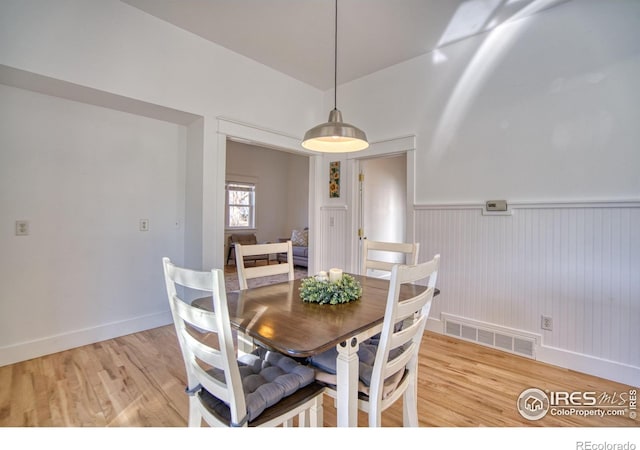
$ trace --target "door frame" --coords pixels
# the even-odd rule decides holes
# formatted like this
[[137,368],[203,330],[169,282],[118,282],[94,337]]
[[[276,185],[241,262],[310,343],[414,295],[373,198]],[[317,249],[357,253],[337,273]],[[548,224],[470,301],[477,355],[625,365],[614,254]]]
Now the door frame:
[[[218,147],[221,157],[218,163],[222,165],[222,176],[218,179],[216,190],[220,199],[224,200],[226,174],[226,144],[228,139],[256,146],[292,153],[309,157],[309,189],[308,224],[310,228],[309,243],[309,270],[315,267],[316,249],[318,245],[318,232],[319,216],[317,212],[319,203],[316,193],[316,188],[318,177],[318,169],[321,165],[321,156],[317,153],[306,150],[300,145],[301,139],[281,132],[223,117],[217,117],[218,123]],[[222,259],[225,255],[224,254],[224,245],[220,254],[215,256]],[[220,240],[224,242],[224,223],[223,224]],[[224,221],[224,209],[221,215]],[[222,201],[222,208],[224,208],[224,201]]]
[[406,203],[406,236],[409,241],[413,241],[415,237],[415,163],[416,138],[414,134],[371,143],[366,151],[347,154],[347,164],[350,180],[352,180],[349,202],[351,213],[349,217],[349,223],[350,236],[349,240],[350,256],[349,260],[350,266],[349,270],[353,273],[357,273],[361,259],[360,240],[358,236],[359,218],[359,182],[360,160],[406,154],[407,194]]

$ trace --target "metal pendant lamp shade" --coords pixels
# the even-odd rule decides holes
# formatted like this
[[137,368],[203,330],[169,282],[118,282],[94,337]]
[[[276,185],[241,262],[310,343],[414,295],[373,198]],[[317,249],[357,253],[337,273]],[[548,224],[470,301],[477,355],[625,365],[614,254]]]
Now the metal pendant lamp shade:
[[342,121],[342,113],[336,108],[337,100],[337,0],[335,0],[335,26],[334,79],[334,109],[330,112],[328,121],[312,128],[307,131],[302,142],[303,147],[310,150],[329,153],[339,153],[359,151],[366,149],[369,145],[367,141],[366,134],[358,128]]
[[310,150],[332,153],[352,152],[366,149],[369,145],[365,133],[357,127],[342,121],[342,115],[339,110],[334,109],[330,112],[328,122],[317,125],[306,132],[302,144],[303,147]]

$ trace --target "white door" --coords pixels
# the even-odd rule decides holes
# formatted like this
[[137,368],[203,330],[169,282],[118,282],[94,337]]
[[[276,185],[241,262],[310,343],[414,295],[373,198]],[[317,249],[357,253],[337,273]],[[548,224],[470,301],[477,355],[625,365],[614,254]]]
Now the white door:
[[[406,154],[366,159],[359,160],[360,183],[359,208],[359,230],[360,240],[366,239],[389,242],[406,242],[407,232],[407,159]],[[392,255],[381,253],[376,255],[376,259],[392,262],[404,263],[402,255]],[[359,261],[359,271],[363,270],[360,256]],[[384,271],[378,274],[371,273],[376,276],[384,275]],[[362,249],[360,244],[359,249],[361,255]]]

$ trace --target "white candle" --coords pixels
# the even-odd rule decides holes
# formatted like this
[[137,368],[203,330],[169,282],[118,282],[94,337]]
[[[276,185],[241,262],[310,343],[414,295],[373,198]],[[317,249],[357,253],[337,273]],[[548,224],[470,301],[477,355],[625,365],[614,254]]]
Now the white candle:
[[341,269],[333,268],[329,270],[329,281],[333,283],[340,281],[342,278],[343,273]]

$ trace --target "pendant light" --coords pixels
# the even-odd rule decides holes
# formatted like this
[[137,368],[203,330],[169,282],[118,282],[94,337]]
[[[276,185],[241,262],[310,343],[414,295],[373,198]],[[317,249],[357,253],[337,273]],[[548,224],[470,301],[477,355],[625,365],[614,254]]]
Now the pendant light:
[[334,153],[352,152],[366,149],[369,145],[365,133],[357,127],[342,121],[342,114],[337,108],[337,19],[338,15],[337,8],[337,0],[335,0],[335,24],[334,47],[334,109],[330,112],[328,122],[316,126],[308,130],[305,134],[302,145],[306,149],[323,152]]

